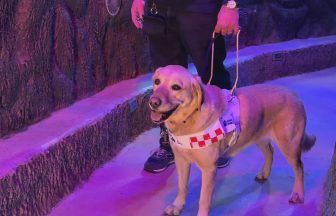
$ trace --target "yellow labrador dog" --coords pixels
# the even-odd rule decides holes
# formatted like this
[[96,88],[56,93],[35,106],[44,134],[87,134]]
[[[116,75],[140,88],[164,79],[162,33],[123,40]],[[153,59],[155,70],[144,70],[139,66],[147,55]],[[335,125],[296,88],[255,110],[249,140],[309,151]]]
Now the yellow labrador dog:
[[[256,180],[260,182],[266,181],[270,174],[273,157],[273,149],[271,145],[271,141],[275,142],[294,170],[295,178],[292,194],[289,200],[290,203],[302,203],[304,199],[303,168],[301,160],[301,152],[311,149],[315,142],[315,137],[305,134],[306,118],[304,106],[294,93],[282,87],[260,84],[241,88],[238,88],[235,94],[239,101],[240,123],[240,132],[237,137],[237,130],[224,134],[223,138],[206,146],[195,148],[184,148],[171,141],[171,145],[175,156],[175,160],[178,176],[178,193],[175,201],[164,210],[167,215],[179,215],[185,203],[187,192],[187,185],[191,163],[196,163],[202,173],[202,182],[199,203],[198,216],[208,215],[210,209],[216,171],[216,162],[218,158],[224,151],[232,157],[241,150],[254,143],[259,147],[263,154],[265,161],[261,170],[256,176]],[[186,68],[176,65],[171,65],[162,68],[158,68],[153,76],[153,93],[150,99],[151,119],[156,123],[164,122],[172,138],[181,137],[203,131],[219,119],[228,108],[228,93],[215,86],[203,85],[198,77],[191,75]],[[232,140],[236,142],[230,144]]]

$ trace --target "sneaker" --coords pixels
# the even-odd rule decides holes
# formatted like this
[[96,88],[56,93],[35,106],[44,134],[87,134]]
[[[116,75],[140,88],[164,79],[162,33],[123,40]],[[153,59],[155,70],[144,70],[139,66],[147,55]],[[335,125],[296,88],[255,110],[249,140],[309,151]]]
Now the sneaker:
[[173,153],[162,148],[159,148],[148,158],[144,166],[144,170],[145,170],[152,173],[158,173],[163,171],[168,168],[168,166],[174,163],[174,157]]
[[217,161],[217,168],[222,168],[228,166],[230,164],[231,158],[224,154],[225,155],[220,156]]

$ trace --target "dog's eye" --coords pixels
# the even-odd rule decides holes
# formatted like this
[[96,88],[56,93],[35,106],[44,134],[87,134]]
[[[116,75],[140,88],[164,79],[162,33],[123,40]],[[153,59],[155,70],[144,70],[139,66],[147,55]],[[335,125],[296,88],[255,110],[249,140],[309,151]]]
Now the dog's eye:
[[172,90],[176,91],[181,90],[181,87],[179,85],[175,84],[173,86],[172,84],[172,88],[171,86]]
[[159,85],[160,84],[160,80],[159,79],[155,79],[154,82],[155,85]]

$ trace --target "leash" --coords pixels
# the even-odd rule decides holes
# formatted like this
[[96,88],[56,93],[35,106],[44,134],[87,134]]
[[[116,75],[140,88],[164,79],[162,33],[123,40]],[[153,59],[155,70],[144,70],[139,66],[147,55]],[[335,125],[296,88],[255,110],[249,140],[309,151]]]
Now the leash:
[[[235,90],[236,90],[239,77],[239,38],[240,30],[238,30],[236,37],[236,77],[235,82],[230,92],[232,96]],[[216,33],[214,31],[212,35],[211,46],[211,64],[210,66],[211,72],[209,80],[207,84],[208,86],[211,82],[213,77],[213,71],[214,53],[215,44],[214,42],[216,37]]]

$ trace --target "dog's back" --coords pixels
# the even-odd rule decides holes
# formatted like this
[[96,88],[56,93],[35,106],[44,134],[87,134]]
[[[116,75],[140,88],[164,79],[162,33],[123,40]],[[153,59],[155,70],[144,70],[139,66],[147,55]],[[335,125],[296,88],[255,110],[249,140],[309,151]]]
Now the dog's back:
[[304,199],[303,180],[303,169],[301,159],[301,152],[308,150],[314,145],[316,138],[313,136],[308,136],[305,131],[306,123],[306,113],[303,104],[297,95],[288,89],[283,87],[271,85],[259,84],[238,89],[237,96],[239,98],[241,110],[241,133],[235,147],[229,150],[229,154],[235,154],[252,143],[256,143],[261,150],[265,158],[265,163],[261,172],[256,177],[256,181],[265,181],[270,174],[273,157],[273,149],[270,141],[275,142],[292,167],[295,174],[295,181],[292,195],[289,201],[293,203],[302,203]]
[[259,84],[257,85],[249,86],[237,89],[236,94],[240,101],[241,113],[240,117],[242,130],[235,151],[242,147],[246,147],[246,145],[254,143],[260,140],[271,139],[276,141],[279,137],[278,131],[283,131],[286,135],[286,140],[290,140],[293,133],[293,131],[303,133],[306,125],[306,115],[304,107],[302,103],[295,93],[284,87],[272,85]]

